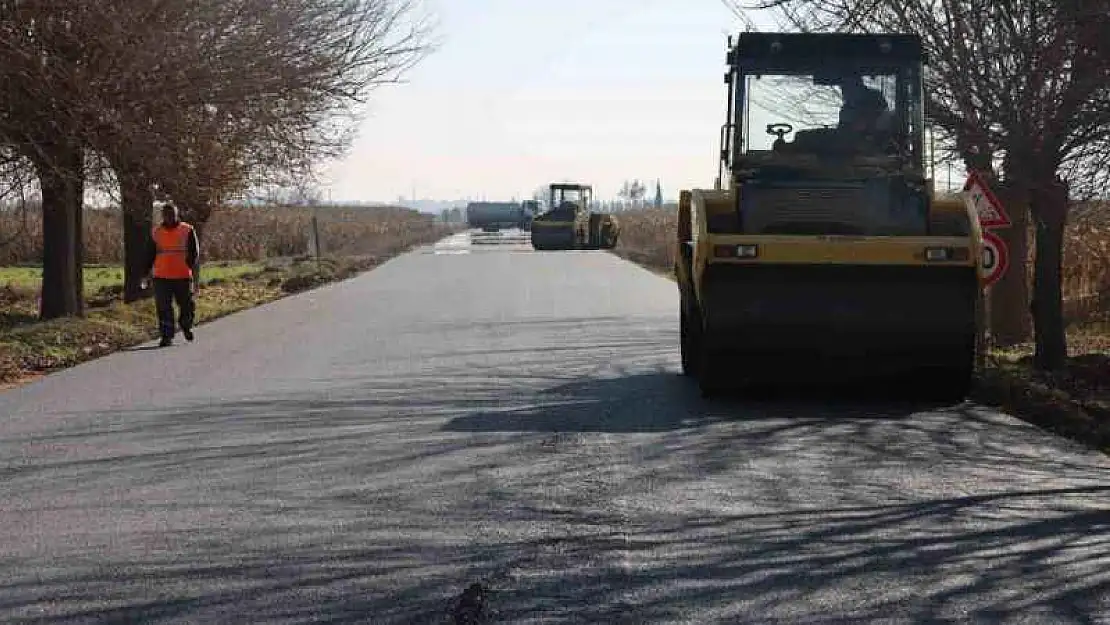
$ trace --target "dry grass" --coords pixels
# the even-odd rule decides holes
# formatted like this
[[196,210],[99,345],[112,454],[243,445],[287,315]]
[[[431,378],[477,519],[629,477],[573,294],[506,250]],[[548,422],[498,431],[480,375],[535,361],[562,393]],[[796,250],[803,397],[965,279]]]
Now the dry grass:
[[[307,253],[312,210],[306,207],[225,207],[215,212],[203,231],[202,248],[206,260],[260,260],[265,258],[297,256]],[[356,208],[320,207],[319,212],[320,236],[325,253],[337,256],[365,255],[386,256],[447,233],[447,228],[432,217],[407,208],[389,207]],[[0,266],[41,263],[41,212],[35,207],[26,211],[0,210]],[[86,261],[95,264],[119,264],[123,260],[121,218],[117,210],[90,209],[85,212],[85,243]]]
[[1103,206],[1101,210],[1091,212],[1072,219],[1068,227],[1065,245],[1064,272],[1064,295],[1069,304],[1070,316],[1081,320],[1104,319],[1110,310],[1110,206]]
[[1110,454],[1110,356],[1105,353],[1088,353],[1070,358],[1068,365],[1063,371],[1049,373],[1034,371],[1028,355],[1017,359],[997,354],[992,360],[991,366],[981,372],[976,389],[975,400],[983,404],[996,406],[1033,424]]
[[622,212],[617,215],[620,226],[620,233],[614,253],[656,271],[670,272],[674,265],[675,241],[677,230],[677,206],[665,206],[661,208],[650,208],[642,210],[631,210]]

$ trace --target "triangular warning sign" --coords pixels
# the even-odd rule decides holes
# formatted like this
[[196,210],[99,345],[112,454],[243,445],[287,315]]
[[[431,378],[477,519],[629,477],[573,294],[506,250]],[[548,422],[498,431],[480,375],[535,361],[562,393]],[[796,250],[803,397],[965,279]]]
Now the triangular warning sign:
[[977,214],[982,227],[989,228],[1010,227],[1012,223],[1001,202],[991,191],[989,187],[977,172],[971,172],[964,188],[963,196],[968,207]]
[[970,196],[969,200],[973,209],[978,214],[981,224],[985,226],[992,224],[1004,224],[1009,225],[1005,214],[1000,212],[995,208],[981,188],[976,188],[967,192]]

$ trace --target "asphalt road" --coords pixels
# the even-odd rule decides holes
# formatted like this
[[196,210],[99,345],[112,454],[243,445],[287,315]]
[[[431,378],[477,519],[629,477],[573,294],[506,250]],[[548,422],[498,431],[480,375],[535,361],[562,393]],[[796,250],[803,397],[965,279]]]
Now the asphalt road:
[[943,408],[856,402],[702,400],[692,382],[679,376],[675,285],[604,252],[535,253],[517,245],[472,245],[465,236],[396,259],[363,276],[204,325],[195,343],[117,354],[0,395],[2,475],[0,495],[0,621],[56,623],[451,623],[446,610],[469,583],[484,583],[492,623],[800,623],[869,622],[1110,623],[1109,461],[1002,415],[970,405]]

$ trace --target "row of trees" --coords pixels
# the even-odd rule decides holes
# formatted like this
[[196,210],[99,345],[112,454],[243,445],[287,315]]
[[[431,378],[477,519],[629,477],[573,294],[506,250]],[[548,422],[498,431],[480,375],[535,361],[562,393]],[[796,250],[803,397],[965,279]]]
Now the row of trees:
[[199,228],[223,199],[253,187],[304,180],[319,159],[341,155],[349,146],[359,106],[374,86],[395,82],[432,49],[428,27],[409,0],[134,0],[127,2],[27,0],[0,0],[0,165],[0,175],[16,189],[33,182],[42,198],[44,250],[41,318],[83,314],[82,217],[86,186],[116,186],[123,209],[127,298],[140,296],[142,245],[149,231],[155,198],[173,199]]
[[[635,205],[644,205],[648,200],[649,186],[638,179],[634,179],[629,181],[625,181],[618,193],[618,197]],[[662,207],[663,201],[661,182],[657,179],[654,185],[653,193],[651,199],[652,205],[656,207]]]
[[[986,176],[999,191],[1016,226],[1005,232],[1014,262],[1008,275],[993,289],[992,325],[995,338],[1006,344],[1025,340],[1031,328],[1025,310],[1031,310],[1036,342],[1036,365],[1047,370],[1063,366],[1067,355],[1061,291],[1061,271],[1064,228],[1073,199],[1083,195],[1105,194],[1110,166],[1110,0],[764,0],[749,4],[748,9],[774,9],[792,29],[807,31],[912,32],[923,36],[929,60],[926,77],[926,113],[944,148],[968,168]],[[1029,298],[1025,280],[1026,232],[1031,222],[1036,235],[1033,298]]]
[[453,207],[449,209],[442,209],[441,214],[441,220],[446,223],[465,223],[466,219],[463,209],[459,207]]

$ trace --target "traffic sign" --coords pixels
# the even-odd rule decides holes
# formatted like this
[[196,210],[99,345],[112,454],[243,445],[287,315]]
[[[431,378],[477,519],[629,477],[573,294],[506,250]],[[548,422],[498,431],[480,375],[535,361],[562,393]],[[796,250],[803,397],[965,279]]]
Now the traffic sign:
[[987,285],[991,285],[998,281],[1006,272],[1009,262],[1007,246],[1003,240],[992,232],[984,232],[982,254],[980,266],[980,273]]
[[977,172],[971,171],[963,190],[964,200],[968,207],[978,215],[981,226],[985,228],[1001,228],[1010,227],[1012,223],[1001,202],[990,189],[988,185]]

